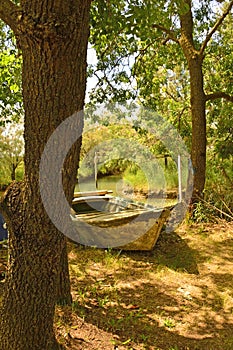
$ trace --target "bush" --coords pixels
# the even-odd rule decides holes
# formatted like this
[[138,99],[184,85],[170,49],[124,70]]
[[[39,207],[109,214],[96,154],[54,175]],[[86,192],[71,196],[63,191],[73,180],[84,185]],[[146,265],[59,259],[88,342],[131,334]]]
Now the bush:
[[151,164],[149,162],[143,165],[145,166],[140,168],[137,164],[133,163],[129,165],[123,175],[124,179],[129,182],[138,189],[146,189],[149,187],[154,189],[158,191],[163,190],[167,190],[177,188],[178,184],[178,177],[176,165],[173,161],[169,161],[166,168],[164,164],[164,159],[158,159],[157,164],[153,162]]
[[217,157],[215,158],[211,157],[207,162],[206,184],[204,193],[205,195],[204,200],[198,203],[195,208],[193,217],[195,221],[200,222],[215,221],[219,219],[224,219],[229,221],[233,220],[233,172],[232,165],[233,157],[229,157],[229,159],[221,159]]

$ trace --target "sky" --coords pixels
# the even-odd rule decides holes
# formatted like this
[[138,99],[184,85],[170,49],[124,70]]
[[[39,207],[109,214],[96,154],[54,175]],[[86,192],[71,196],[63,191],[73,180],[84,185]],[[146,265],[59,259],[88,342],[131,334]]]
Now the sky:
[[[96,77],[92,76],[87,79],[86,92],[86,96],[85,101],[86,103],[89,102],[89,93],[92,88],[97,84],[98,80]],[[88,65],[95,64],[97,63],[97,57],[94,49],[89,45],[88,47],[87,54],[87,61]]]

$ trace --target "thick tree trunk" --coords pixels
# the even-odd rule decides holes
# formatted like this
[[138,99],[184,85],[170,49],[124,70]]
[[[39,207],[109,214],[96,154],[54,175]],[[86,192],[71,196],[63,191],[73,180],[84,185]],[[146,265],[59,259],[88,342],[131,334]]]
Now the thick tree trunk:
[[[26,0],[21,1],[22,9],[17,17],[18,23],[13,25],[22,50],[23,60],[23,93],[25,112],[25,178],[22,184],[13,184],[6,193],[2,206],[7,222],[10,233],[9,246],[9,268],[1,311],[0,328],[0,350],[51,350],[60,348],[55,339],[53,328],[53,320],[56,300],[62,296],[58,286],[61,259],[68,270],[66,255],[66,239],[54,226],[45,211],[40,197],[39,176],[40,160],[45,146],[52,133],[59,125],[63,121],[77,111],[82,110],[84,102],[86,78],[86,54],[89,31],[89,14],[90,0],[62,0],[49,1]],[[66,160],[63,173],[63,185],[67,200],[71,201],[75,183],[79,158],[80,140],[72,148]],[[69,291],[69,281],[67,277],[63,290]],[[80,117],[79,124],[79,134],[82,129],[83,122]]]
[[[3,301],[1,310],[0,331],[0,349],[5,350],[28,349],[32,350],[41,349],[60,349],[56,341],[53,330],[53,321],[56,296],[57,277],[59,270],[60,253],[64,247],[65,242],[62,234],[59,234],[55,228],[46,220],[37,217],[37,214],[31,212],[27,208],[30,203],[25,202],[24,197],[26,189],[26,185],[14,183],[7,191],[5,195],[5,202],[6,204],[4,212],[10,219],[8,222],[8,229],[10,233],[9,246],[9,264]],[[44,229],[48,229],[47,234]]]

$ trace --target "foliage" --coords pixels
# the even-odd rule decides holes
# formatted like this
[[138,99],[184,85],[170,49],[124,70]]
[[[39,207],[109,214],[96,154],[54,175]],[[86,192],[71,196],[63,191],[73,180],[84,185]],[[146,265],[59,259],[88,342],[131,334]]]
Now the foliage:
[[[175,125],[189,147],[190,146],[191,122],[189,80],[187,63],[179,45],[169,39],[168,35],[161,29],[155,27],[156,22],[172,31],[177,38],[180,34],[179,16],[186,10],[185,2],[175,1],[161,1],[153,2],[149,0],[128,2],[124,1],[108,1],[108,6],[103,6],[103,1],[99,0],[92,5],[91,34],[91,43],[97,54],[98,61],[96,65],[90,66],[90,74],[100,78],[97,86],[92,90],[91,99],[94,104],[103,100],[124,101],[137,96],[143,104],[154,109],[167,118]],[[224,22],[207,47],[206,57],[204,61],[205,88],[207,93],[217,90],[223,90],[227,93],[232,93],[232,86],[230,79],[232,68],[232,53],[231,46],[232,36],[231,15],[230,17]],[[198,50],[209,30],[215,22],[224,5],[219,5],[215,1],[193,2],[194,29],[193,30],[195,45]],[[209,116],[212,120],[217,115],[209,109]],[[220,101],[216,101],[210,105],[218,105]],[[98,14],[101,9],[101,19]]]
[[208,155],[207,178],[205,192],[205,199],[198,203],[194,211],[193,220],[198,223],[203,222],[217,222],[220,218],[228,221],[233,221],[233,180],[232,182],[233,174],[232,163],[233,159],[231,155],[228,159],[221,159],[218,154],[214,154],[213,149],[208,151]]
[[154,135],[142,127],[128,123],[123,123],[111,124],[111,114],[108,118],[109,125],[95,125],[86,123],[85,129],[84,129],[81,153],[81,163],[79,173],[82,176],[92,175],[94,168],[94,158],[97,157],[98,169],[99,174],[107,175],[123,173],[127,168],[131,173],[133,168],[138,170],[140,167],[147,168],[147,173],[153,171],[148,168],[149,161],[155,163],[155,157],[163,157],[167,152],[165,148],[161,146],[160,140]]
[[23,133],[23,129],[22,124],[15,124],[15,123],[7,126],[6,130],[2,128],[0,136],[0,161],[1,185],[5,184],[9,184],[14,179],[21,180],[23,176],[23,154],[24,150]]
[[21,79],[21,68],[22,60],[19,54],[16,46],[16,42],[11,30],[0,21],[0,45],[1,49],[0,54],[0,69],[1,67],[0,82],[0,126],[12,121],[18,121],[23,112],[22,102]]
[[[136,96],[138,92],[141,97],[152,100],[150,104],[161,105],[161,87],[169,85],[169,80],[174,82],[176,86],[176,91],[173,97],[182,96],[181,88],[185,90],[184,96],[186,101],[189,97],[188,88],[187,64],[180,48],[162,29],[162,27],[167,28],[173,32],[175,36],[179,38],[180,32],[180,24],[179,17],[188,9],[187,1],[159,1],[155,2],[148,0],[131,2],[110,0],[106,7],[102,0],[94,1],[92,7],[90,43],[96,51],[98,61],[96,65],[89,65],[90,73],[100,78],[93,95],[95,103],[101,101],[106,98],[116,100],[124,95],[128,99],[126,95]],[[201,44],[205,36],[213,25],[224,7],[224,4],[220,6],[214,1],[209,0],[204,2],[199,1],[192,4],[192,9],[194,20],[193,32],[196,49],[200,49]],[[219,45],[224,53],[227,40],[223,44],[219,39],[219,35],[215,35],[211,43],[214,48],[213,55],[217,58]],[[220,37],[231,38],[230,28],[224,30],[225,22],[220,31]],[[161,25],[161,29],[156,27],[156,22]],[[163,95],[169,98],[169,93]],[[227,51],[231,51],[229,45]]]
[[132,186],[138,190],[143,190],[147,191],[149,189],[153,189],[153,191],[167,190],[177,188],[178,184],[178,180],[177,169],[175,163],[170,158],[166,167],[163,158],[158,158],[154,163],[150,164],[145,167],[141,168],[134,164],[130,164],[125,171],[123,175],[124,180],[128,182]]
[[[232,16],[224,22],[214,40],[210,44],[206,53],[206,57],[203,68],[206,73],[205,88],[207,93],[224,90],[228,94],[233,95],[232,75],[233,65],[233,53],[232,49],[233,45],[233,39]],[[220,158],[225,159],[232,155],[233,143],[233,130],[232,126],[233,124],[232,103],[223,99],[213,101],[209,101],[207,105],[207,121],[208,139],[210,147],[214,149],[215,153],[219,155]]]
[[207,180],[205,194],[209,212],[211,209],[213,216],[226,219],[227,220],[233,220],[233,171],[232,167],[233,157],[231,156],[227,159],[222,159],[218,156],[211,155],[209,161],[209,165],[207,175]]
[[22,59],[18,51],[15,37],[10,28],[0,21],[0,66],[1,70],[0,79],[0,141],[1,162],[0,165],[0,185],[3,186],[9,184],[14,179],[21,180],[23,176],[23,166],[22,162],[23,158],[23,154],[22,127],[20,119],[23,113],[21,81],[21,71]]
[[99,173],[105,174],[109,174],[118,173],[124,171],[126,167],[126,163],[124,166],[124,162],[127,163],[126,154],[123,155],[124,151],[118,147],[114,149],[112,142],[116,143],[121,139],[132,139],[136,134],[136,132],[130,128],[125,127],[122,125],[115,124],[107,126],[104,125],[95,127],[87,124],[84,130],[81,153],[81,162],[79,172],[80,175],[90,175],[94,173],[94,158],[96,155],[98,164],[98,169]]
[[[202,70],[204,77],[204,91],[207,96],[220,91],[229,97],[233,94],[231,81],[232,63],[232,17],[231,13],[222,21],[213,35],[208,36],[225,10],[232,3],[228,1],[217,2],[209,0],[204,2],[198,1],[159,1],[155,2],[148,0],[130,2],[126,1],[108,1],[108,6],[103,7],[103,1],[99,0],[93,4],[92,12],[91,43],[97,54],[98,62],[90,68],[90,72],[100,79],[91,96],[94,103],[102,101],[107,98],[114,101],[131,98],[139,98],[140,103],[155,110],[174,124],[190,149],[191,147],[191,126],[192,116],[190,106],[189,65],[179,44],[182,33],[181,29],[182,16],[187,12],[190,2],[193,23],[189,22],[193,39],[193,46],[196,51],[201,50],[206,39],[203,50],[205,52]],[[232,152],[233,143],[232,134],[232,104],[213,96],[206,103],[208,143],[222,158],[227,159]],[[97,14],[100,9],[104,15],[99,18]],[[194,150],[193,154],[197,154],[198,150]]]

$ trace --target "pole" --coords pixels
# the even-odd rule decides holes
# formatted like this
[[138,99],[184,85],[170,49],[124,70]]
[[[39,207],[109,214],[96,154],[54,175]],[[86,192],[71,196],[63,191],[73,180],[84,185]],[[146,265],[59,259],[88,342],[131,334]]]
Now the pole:
[[182,200],[182,184],[181,169],[181,157],[182,156],[178,155],[178,187],[179,195],[178,199],[179,197],[179,202],[183,201]]
[[98,188],[97,177],[98,170],[97,167],[97,161],[98,159],[97,152],[95,152],[94,159],[94,170],[95,182],[95,186],[96,190]]

